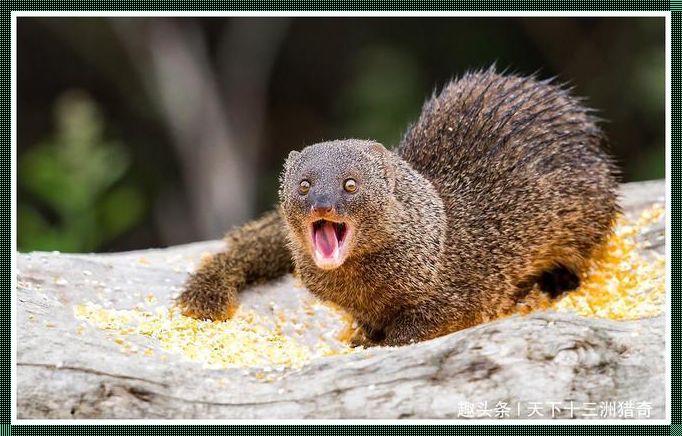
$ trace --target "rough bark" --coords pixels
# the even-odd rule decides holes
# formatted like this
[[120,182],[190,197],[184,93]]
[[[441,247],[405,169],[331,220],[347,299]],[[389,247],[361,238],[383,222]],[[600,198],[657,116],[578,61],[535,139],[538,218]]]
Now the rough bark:
[[[652,419],[666,417],[666,316],[634,321],[601,320],[548,311],[502,319],[427,342],[399,348],[376,348],[352,354],[319,359],[299,370],[286,371],[280,379],[264,382],[245,369],[209,370],[175,355],[167,361],[123,353],[100,331],[82,337],[75,332],[80,321],[74,318],[71,306],[93,300],[93,293],[106,288],[113,290],[106,294],[114,307],[130,307],[149,289],[162,300],[179,291],[189,269],[202,252],[219,250],[222,242],[214,241],[159,250],[103,255],[73,255],[46,253],[19,254],[16,297],[17,371],[17,414],[22,418],[459,418],[461,404],[486,402],[489,410],[504,401],[510,409],[510,418],[515,418],[519,406],[525,419],[531,402],[544,402],[544,419],[549,417],[548,401],[562,403],[556,418],[570,418],[568,404],[598,403],[604,401],[650,402]],[[663,181],[623,185],[622,203],[627,214],[636,212],[664,199]],[[242,305],[255,305],[259,300],[271,299],[284,306],[307,291],[295,287],[291,277],[244,292]],[[664,252],[664,224],[642,236],[649,249]],[[152,339],[138,337],[138,344],[154,347]],[[146,264],[137,262],[141,255]]]

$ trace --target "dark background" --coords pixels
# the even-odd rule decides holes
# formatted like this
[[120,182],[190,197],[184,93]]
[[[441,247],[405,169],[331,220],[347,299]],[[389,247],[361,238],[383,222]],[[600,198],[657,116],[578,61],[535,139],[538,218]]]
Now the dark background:
[[395,146],[407,125],[417,117],[422,103],[434,90],[468,69],[496,65],[524,75],[535,72],[570,83],[592,108],[597,108],[626,182],[664,177],[665,50],[665,18],[96,18],[24,18],[18,18],[18,246],[20,250],[113,251],[160,246],[220,237],[224,231],[265,211],[274,205],[282,161],[289,151],[322,140],[351,137],[370,138]]

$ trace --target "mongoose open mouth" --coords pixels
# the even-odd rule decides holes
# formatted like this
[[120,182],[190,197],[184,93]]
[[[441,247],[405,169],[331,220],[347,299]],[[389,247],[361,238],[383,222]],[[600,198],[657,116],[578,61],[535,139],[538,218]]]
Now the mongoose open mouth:
[[313,250],[313,257],[318,267],[325,269],[332,269],[341,265],[345,259],[347,252],[347,246],[346,242],[351,229],[346,222],[335,222],[323,219],[312,222],[311,229],[311,239]]

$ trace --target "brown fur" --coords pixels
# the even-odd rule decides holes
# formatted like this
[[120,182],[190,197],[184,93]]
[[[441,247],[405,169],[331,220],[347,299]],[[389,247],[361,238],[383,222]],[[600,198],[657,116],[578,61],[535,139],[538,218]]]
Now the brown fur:
[[[236,303],[236,293],[253,280],[277,277],[295,266],[304,284],[315,294],[348,310],[363,328],[353,342],[365,345],[399,345],[435,337],[486,321],[510,310],[537,282],[562,276],[553,272],[559,269],[574,277],[583,271],[585,259],[606,240],[617,212],[615,167],[602,149],[604,137],[588,110],[560,86],[528,78],[500,75],[491,70],[466,74],[425,104],[419,120],[408,130],[395,153],[372,141],[349,140],[320,143],[289,154],[280,185],[280,209],[229,234],[229,248],[192,276],[178,302],[188,315],[224,320]],[[310,201],[312,194],[329,199],[334,207],[332,215],[352,222],[356,234],[347,260],[335,270],[321,270],[312,260],[306,232],[311,219]],[[348,176],[357,179],[358,191],[350,195],[339,188]],[[300,195],[297,187],[303,177],[312,181],[311,195]]]

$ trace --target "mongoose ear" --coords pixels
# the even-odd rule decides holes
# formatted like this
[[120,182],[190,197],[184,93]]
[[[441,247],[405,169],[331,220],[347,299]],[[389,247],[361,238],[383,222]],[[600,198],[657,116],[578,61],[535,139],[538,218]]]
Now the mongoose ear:
[[385,177],[389,191],[393,192],[395,184],[395,166],[391,158],[391,152],[386,149],[381,143],[375,142],[371,142],[368,147],[370,151],[374,154],[378,155],[381,159]]
[[300,154],[300,152],[294,150],[290,152],[286,160],[287,162],[288,164],[296,159],[297,159]]
[[295,151],[291,151],[286,159],[285,159],[283,167],[279,177],[280,187],[284,183],[286,174],[290,169],[293,164],[298,158],[301,152]]
[[285,165],[284,166],[285,170],[286,170],[297,160],[300,155],[300,151],[291,151],[285,161]]

